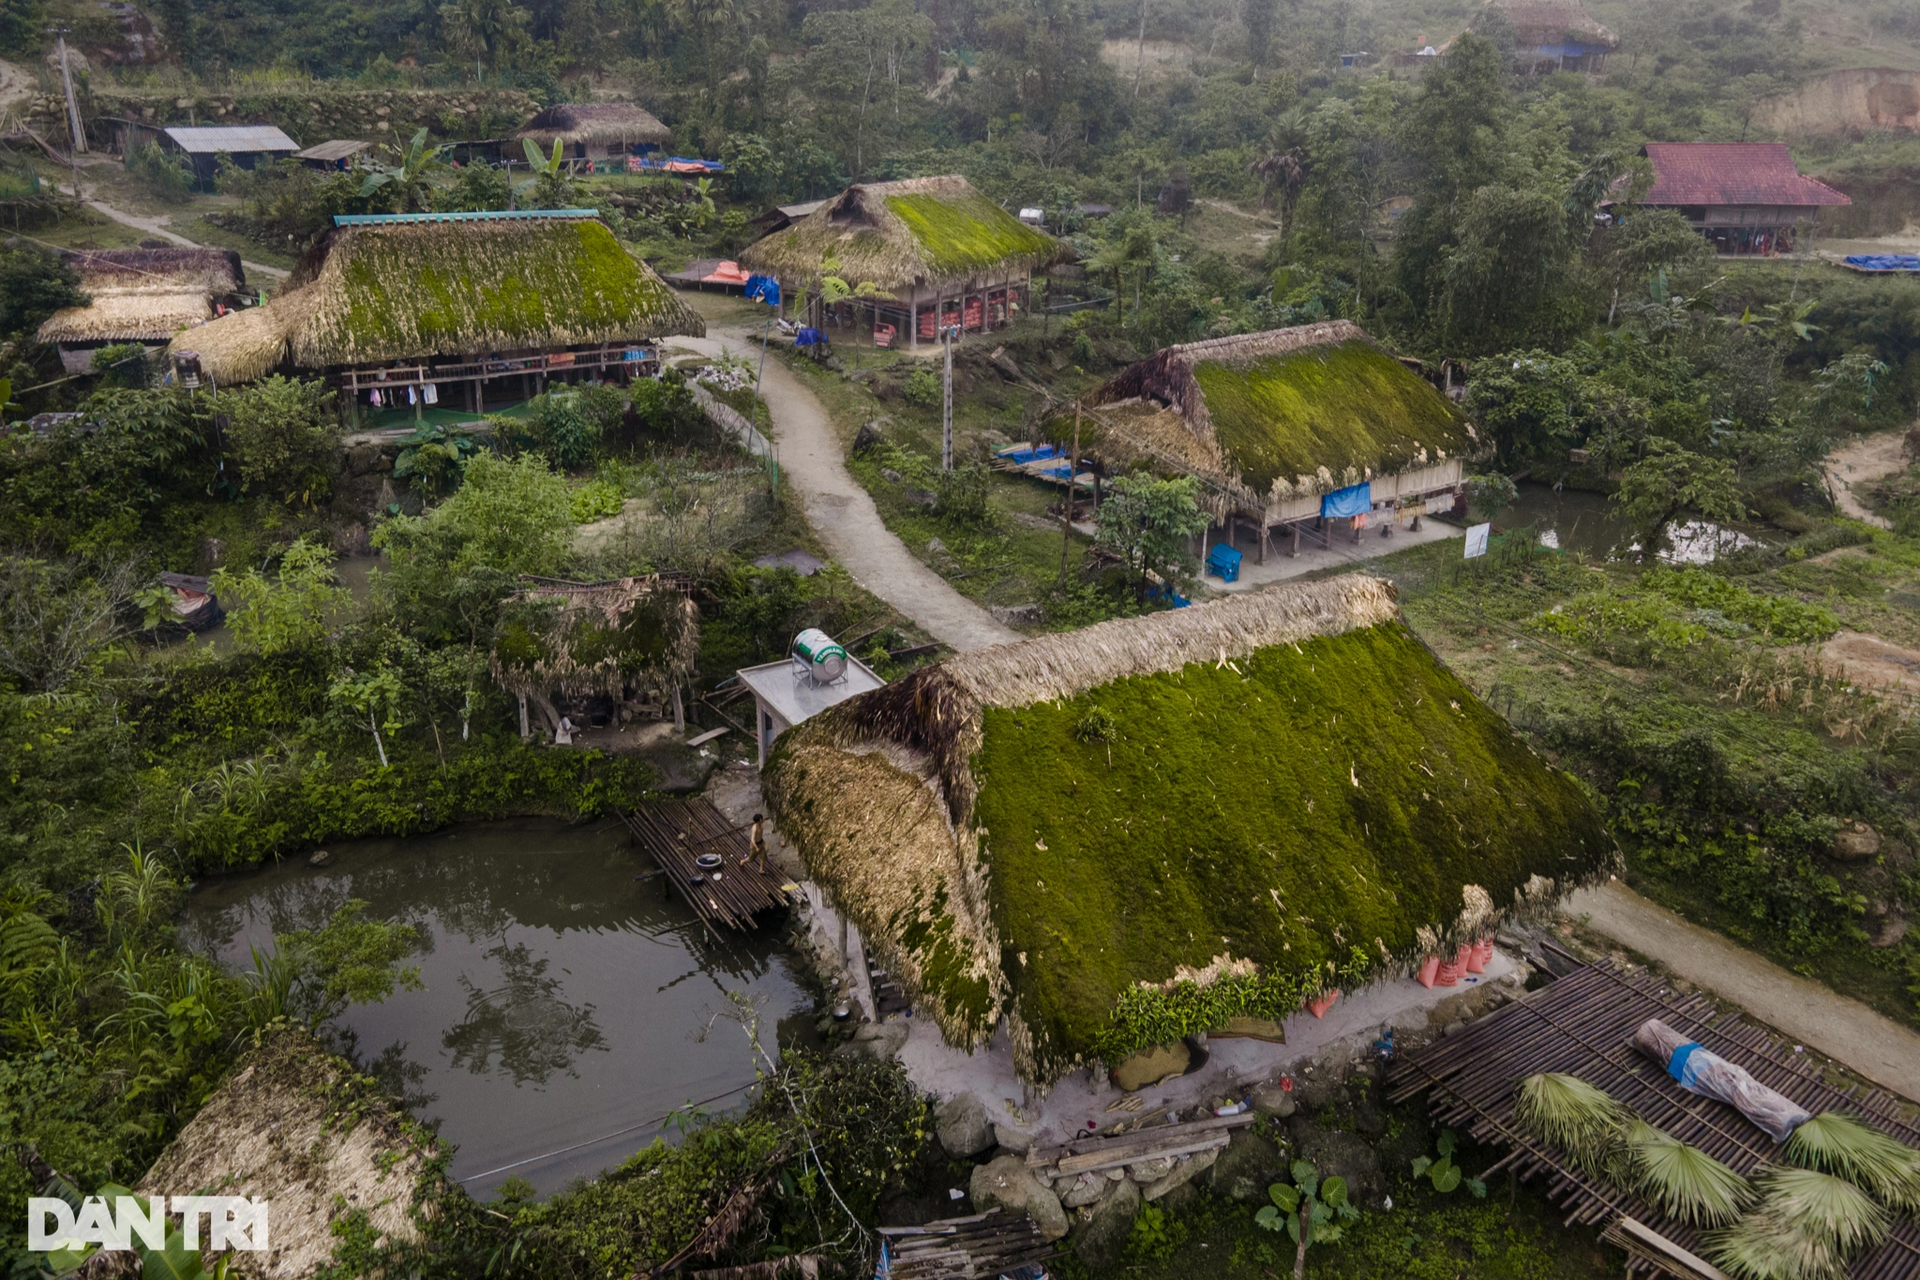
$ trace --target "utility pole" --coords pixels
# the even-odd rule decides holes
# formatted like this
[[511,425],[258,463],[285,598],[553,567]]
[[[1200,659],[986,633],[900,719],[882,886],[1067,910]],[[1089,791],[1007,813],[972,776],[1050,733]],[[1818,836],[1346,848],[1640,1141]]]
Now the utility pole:
[[[72,82],[64,37],[70,29],[63,27],[52,29],[58,41],[58,52],[72,139],[72,149],[75,154],[87,152],[85,135]],[[78,197],[78,186],[76,177],[76,197]]]
[[954,336],[954,326],[942,326],[945,350],[944,392],[943,405],[943,446],[942,465],[943,471],[953,471],[953,380],[952,347]]
[[1076,481],[1080,450],[1080,439],[1082,406],[1076,401],[1073,445],[1067,479],[1063,524],[1063,544],[1061,566],[1061,581],[1063,588],[1067,580],[1071,541],[1072,521],[1076,496]]

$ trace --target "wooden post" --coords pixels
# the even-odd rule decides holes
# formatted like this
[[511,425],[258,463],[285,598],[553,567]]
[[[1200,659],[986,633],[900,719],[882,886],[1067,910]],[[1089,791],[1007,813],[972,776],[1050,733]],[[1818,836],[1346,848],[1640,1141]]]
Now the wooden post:
[[1079,458],[1082,406],[1076,401],[1075,429],[1069,471],[1067,479],[1063,519],[1063,543],[1061,563],[1061,581],[1063,588],[1067,580],[1072,528],[1072,523],[1076,494],[1076,478]]
[[680,686],[676,684],[672,691],[674,714],[675,733],[684,735],[685,729],[685,710]]
[[1298,521],[1291,523],[1291,546],[1288,553],[1290,558],[1297,558],[1300,551],[1301,528]]
[[518,699],[519,734],[524,743],[530,736],[530,730],[528,718],[527,697],[523,694]]

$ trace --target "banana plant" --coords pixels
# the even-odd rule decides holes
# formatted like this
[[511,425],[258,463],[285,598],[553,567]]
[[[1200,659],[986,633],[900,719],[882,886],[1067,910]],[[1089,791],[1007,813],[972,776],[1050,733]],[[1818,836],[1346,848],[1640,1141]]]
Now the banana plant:
[[388,148],[397,162],[392,164],[375,164],[362,183],[360,194],[363,199],[387,189],[396,213],[425,211],[430,203],[430,177],[446,168],[444,156],[448,148],[444,146],[432,147],[427,146],[428,129],[420,128],[406,146]]
[[1451,1129],[1443,1129],[1436,1143],[1437,1160],[1423,1155],[1412,1160],[1413,1177],[1427,1177],[1435,1191],[1443,1194],[1452,1192],[1464,1183],[1475,1197],[1484,1199],[1487,1192],[1485,1181],[1477,1178],[1465,1178],[1462,1169],[1450,1159],[1456,1147],[1456,1136]]
[[1285,1230],[1296,1245],[1293,1280],[1304,1280],[1306,1253],[1311,1244],[1331,1244],[1342,1238],[1342,1223],[1359,1220],[1359,1209],[1350,1201],[1345,1180],[1337,1175],[1322,1179],[1311,1163],[1298,1159],[1290,1165],[1292,1184],[1276,1183],[1269,1186],[1270,1205],[1264,1206],[1254,1215],[1257,1226],[1272,1231]]
[[563,170],[563,142],[559,139],[554,140],[550,155],[542,152],[538,145],[530,139],[523,139],[523,145],[532,174],[529,180],[516,185],[516,194],[532,193],[530,203],[535,208],[563,208],[571,205],[573,198],[573,187]]

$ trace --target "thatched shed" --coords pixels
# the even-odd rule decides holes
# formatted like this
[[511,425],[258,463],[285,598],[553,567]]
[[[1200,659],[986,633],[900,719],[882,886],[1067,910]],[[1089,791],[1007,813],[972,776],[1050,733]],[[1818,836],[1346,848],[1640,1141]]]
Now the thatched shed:
[[631,697],[678,705],[679,689],[692,677],[699,648],[698,609],[680,582],[654,575],[586,584],[541,581],[524,588],[506,603],[495,632],[489,667],[502,688],[524,700],[535,702],[555,729],[561,717],[554,700],[601,698],[616,702]]
[[1259,593],[960,655],[830,709],[783,735],[769,759],[763,787],[783,831],[916,1004],[958,1046],[978,1045],[1005,1019],[1020,1073],[1044,1084],[1096,1056],[1107,1060],[1241,1016],[1282,1019],[1323,986],[1353,986],[1492,928],[1506,914],[1608,873],[1617,854],[1599,815],[1579,784],[1544,761],[1425,648],[1400,619],[1390,583],[1357,575]]
[[[1138,466],[1200,478],[1202,504],[1221,522],[1245,519],[1258,525],[1263,558],[1268,534],[1275,526],[1315,523],[1374,510],[1451,509],[1463,477],[1463,459],[1478,449],[1475,429],[1448,398],[1346,320],[1172,346],[1128,367],[1080,400],[1082,454],[1116,471]],[[1052,419],[1049,430],[1062,443],[1072,438],[1076,416],[1067,410]]]
[[499,378],[519,387],[561,372],[615,368],[640,360],[639,345],[670,334],[704,334],[704,322],[588,210],[548,212],[344,217],[300,262],[281,291],[264,307],[211,322],[174,344],[175,352],[191,350],[221,385],[254,380],[280,369],[330,373],[352,400],[380,389],[386,399],[427,383],[475,386]]
[[73,253],[68,258],[90,300],[87,305],[59,309],[43,323],[36,336],[40,342],[56,345],[70,374],[90,370],[95,350],[107,345],[138,343],[159,348],[181,331],[210,321],[219,305],[234,302],[245,288],[245,274],[237,252],[195,248],[101,250]]
[[1003,324],[1029,303],[1031,274],[1067,257],[1067,246],[998,206],[958,174],[853,186],[749,247],[739,257],[746,269],[778,278],[787,294],[816,288],[829,259],[839,263],[838,275],[850,285],[870,284],[887,296],[875,305],[876,323],[906,324],[912,342],[934,338],[940,325],[976,330]]
[[623,156],[637,150],[657,149],[671,142],[672,130],[646,110],[633,103],[606,102],[582,104],[564,103],[548,107],[533,118],[518,134],[519,138],[532,141],[544,151],[549,151],[556,139],[564,145],[566,155],[581,158],[592,156]]
[[159,1157],[134,1190],[140,1195],[175,1195],[209,1188],[216,1194],[258,1197],[269,1201],[269,1251],[222,1254],[245,1280],[305,1280],[330,1263],[341,1240],[331,1228],[349,1214],[364,1213],[367,1227],[382,1240],[409,1243],[421,1241],[429,1194],[438,1186],[434,1139],[389,1106],[370,1079],[359,1076],[346,1061],[329,1054],[305,1031],[282,1029],[251,1051]]

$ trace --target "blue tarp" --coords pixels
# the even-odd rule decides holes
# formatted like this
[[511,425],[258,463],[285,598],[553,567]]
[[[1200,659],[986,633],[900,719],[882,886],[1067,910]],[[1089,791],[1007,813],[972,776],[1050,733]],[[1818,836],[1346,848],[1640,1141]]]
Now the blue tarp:
[[1343,518],[1366,513],[1371,510],[1370,482],[1333,491],[1323,497],[1321,516],[1325,518]]
[[797,331],[794,344],[797,347],[806,347],[827,342],[826,335],[819,329],[811,327],[802,327]]
[[1920,271],[1920,255],[1910,254],[1870,254],[1868,255],[1848,255],[1843,259],[1847,265],[1873,270],[1906,271]]
[[1225,543],[1217,543],[1210,548],[1206,561],[1206,571],[1229,583],[1237,581],[1243,554]]
[[749,275],[743,292],[745,299],[762,301],[767,305],[777,307],[781,302],[781,294],[779,284],[774,278],[757,274]]

